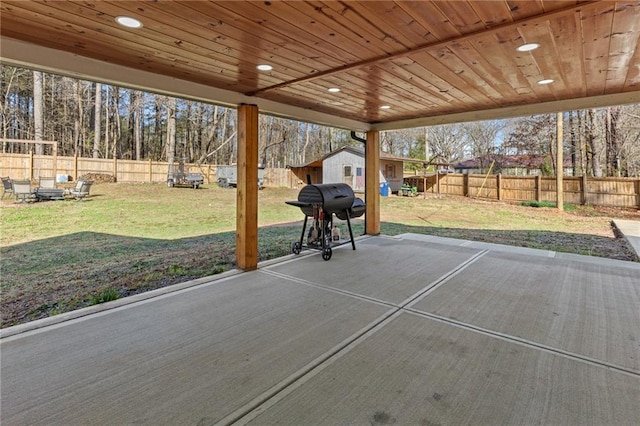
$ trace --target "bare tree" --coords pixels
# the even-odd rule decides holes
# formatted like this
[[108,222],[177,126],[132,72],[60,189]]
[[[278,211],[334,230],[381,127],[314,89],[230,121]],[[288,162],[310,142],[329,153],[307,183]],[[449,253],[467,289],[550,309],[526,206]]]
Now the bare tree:
[[95,88],[94,129],[93,158],[99,158],[101,131],[102,100],[102,83],[96,83]]
[[[43,141],[44,125],[44,118],[43,105],[44,101],[43,78],[42,72],[34,71],[33,74],[34,110],[34,140],[39,141]],[[39,155],[43,155],[43,144],[36,144],[35,146],[36,154]]]
[[176,99],[171,97],[167,99],[167,127],[166,150],[166,154],[167,160],[171,165],[174,161],[176,145]]
[[619,148],[620,142],[620,137],[618,129],[618,122],[620,115],[620,107],[606,107],[605,132],[606,154],[606,170],[607,176],[620,176]]

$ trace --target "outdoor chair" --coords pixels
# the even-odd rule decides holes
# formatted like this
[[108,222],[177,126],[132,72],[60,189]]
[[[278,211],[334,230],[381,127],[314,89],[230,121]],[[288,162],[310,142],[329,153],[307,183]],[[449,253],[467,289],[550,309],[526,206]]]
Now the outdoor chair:
[[55,180],[55,178],[49,177],[40,177],[39,179],[39,183],[38,188],[41,189],[56,189]]
[[8,177],[2,177],[3,191],[2,195],[0,199],[3,199],[5,194],[8,193],[13,194],[13,187],[11,179]]
[[35,195],[38,201],[49,200],[64,200],[64,190],[56,188],[55,178],[49,177],[39,177],[39,184],[35,191]]
[[69,191],[69,194],[74,197],[78,201],[82,201],[86,197],[90,195],[90,189],[94,181],[86,180],[78,180],[74,188]]
[[26,201],[35,197],[34,192],[31,187],[31,180],[13,180],[12,183],[13,188],[13,192],[17,200],[22,200],[19,202],[23,203],[28,202]]

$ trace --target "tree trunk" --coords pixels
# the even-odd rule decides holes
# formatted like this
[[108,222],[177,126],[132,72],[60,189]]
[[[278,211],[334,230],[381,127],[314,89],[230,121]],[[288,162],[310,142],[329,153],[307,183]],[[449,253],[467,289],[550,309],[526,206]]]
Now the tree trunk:
[[590,108],[587,112],[586,134],[586,138],[589,149],[589,156],[591,160],[593,176],[598,177],[602,177],[602,172],[600,166],[598,155],[598,142],[596,137],[594,133],[594,110]]
[[134,130],[135,152],[135,157],[137,161],[141,160],[142,145],[141,130],[141,116],[142,112],[141,101],[142,94],[139,90],[134,90]]
[[93,154],[93,158],[99,158],[99,157],[101,130],[102,91],[102,83],[95,83],[95,102],[94,125],[94,135]]
[[569,120],[570,142],[570,150],[572,169],[572,176],[578,176],[578,168],[576,152],[577,150],[577,132],[575,128],[574,111],[569,111]]
[[76,106],[76,110],[74,120],[74,135],[73,139],[74,145],[73,150],[74,156],[79,155],[79,147],[81,139],[82,126],[83,110],[83,100],[81,94],[80,86],[80,82],[76,79],[74,86],[74,94]]
[[166,152],[167,160],[171,166],[174,162],[175,157],[176,137],[176,98],[169,97],[167,104],[167,131],[166,146],[167,148]]
[[606,107],[605,131],[606,155],[605,154],[606,162],[606,170],[607,176],[619,176],[620,168],[618,153],[619,138],[618,131],[618,121],[620,113],[620,107]]
[[[34,140],[42,142],[44,134],[44,121],[43,102],[44,98],[43,87],[43,73],[38,71],[34,71],[33,74],[34,102],[33,106],[34,116]],[[35,155],[42,155],[44,152],[42,144],[35,144]]]

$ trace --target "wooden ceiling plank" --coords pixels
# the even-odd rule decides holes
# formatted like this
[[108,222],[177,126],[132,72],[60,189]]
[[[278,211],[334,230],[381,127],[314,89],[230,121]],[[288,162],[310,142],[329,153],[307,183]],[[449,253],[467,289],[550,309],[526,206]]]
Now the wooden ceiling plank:
[[[311,51],[308,46],[299,46],[297,40],[289,35],[271,31],[267,28],[262,29],[258,34],[253,29],[254,22],[232,10],[220,7],[218,2],[190,2],[187,6],[210,22],[218,20],[219,24],[214,30],[232,39],[240,39],[244,45],[249,44],[259,49],[264,49],[264,59],[278,63],[280,57],[285,58],[289,57],[294,58],[293,62],[306,64],[301,72],[308,74],[324,69],[339,66],[341,62],[329,55],[313,56],[309,55]],[[177,4],[175,13],[180,13],[181,4]],[[212,10],[213,4],[217,8]]]
[[[453,102],[457,102],[457,99],[447,92],[441,89],[446,86],[444,82],[427,70],[418,65],[414,61],[407,58],[403,58],[377,64],[375,66],[380,68],[393,77],[398,79],[400,86],[405,82],[411,87],[413,87],[412,91],[429,100],[430,105],[438,105],[443,107]],[[431,82],[440,82],[440,88]]]
[[468,103],[477,107],[482,103],[473,99],[473,94],[479,99],[484,97],[480,92],[473,88],[469,87],[465,81],[457,77],[447,76],[447,69],[444,65],[440,64],[436,56],[428,52],[424,52],[420,54],[411,55],[410,59],[415,63],[404,68],[418,76],[425,75],[424,79],[428,81],[439,89],[439,93],[446,93],[452,97],[451,103],[456,105]]
[[507,7],[508,7],[514,20],[517,20],[544,13],[545,11],[542,0],[506,0]]
[[407,50],[430,42],[432,43],[438,41],[431,33],[428,28],[423,27],[420,21],[416,20],[401,7],[401,5],[395,2],[385,2],[373,1],[371,2],[363,2],[356,5],[357,10],[380,30],[384,32],[387,37],[397,41],[400,45],[398,50]]
[[[154,67],[151,66],[149,61],[141,56],[128,56],[136,60],[130,61],[126,60],[122,61],[109,53],[105,53],[98,58],[93,58],[99,60],[114,63],[118,63],[133,69],[152,70],[168,75],[172,75],[174,66],[158,62],[154,63]],[[64,38],[59,42],[60,36],[51,37],[47,37],[45,33],[41,32],[42,35],[35,34],[27,41],[41,46],[46,44],[52,48],[60,50],[67,46],[71,38]],[[102,43],[96,40],[86,42],[84,46],[89,52],[96,51],[101,49],[105,52],[109,52],[111,45]],[[197,83],[210,85],[210,80],[203,81],[198,73],[184,73],[183,78]],[[21,19],[4,24],[3,33],[8,37],[13,37],[13,25],[20,25]],[[224,77],[230,86],[235,84],[235,79]],[[31,23],[31,27],[37,29],[38,25]],[[91,58],[90,53],[84,56]],[[30,21],[25,21],[25,25]]]
[[601,2],[598,7],[583,11],[581,21],[584,43],[583,47],[586,67],[585,71],[588,96],[601,95],[605,93],[608,62],[609,41],[613,21],[614,9],[614,2]]
[[476,1],[470,3],[477,15],[483,22],[486,28],[489,28],[510,23],[514,21],[511,11],[505,1]]
[[[465,34],[453,39],[431,44],[426,44],[407,51],[389,56],[373,58],[363,61],[320,72],[306,78],[296,79],[289,82],[262,89],[255,92],[247,93],[247,95],[255,95],[261,91],[275,89],[287,84],[296,84],[303,81],[323,77],[335,73],[346,71],[351,68],[360,67],[405,56],[423,51],[429,49],[438,48],[454,41],[462,41],[471,39],[498,31],[510,29],[523,25],[528,25],[568,14],[573,13],[575,9],[575,4],[574,7],[555,10],[544,15],[536,16],[520,21],[497,26],[487,30],[479,30],[475,32]],[[597,3],[596,1],[580,4],[582,9],[589,9],[594,8]],[[446,2],[438,3],[438,7],[446,7]],[[457,5],[466,3],[456,3]]]
[[[379,99],[384,98],[384,103],[399,106],[403,108],[410,107],[421,108],[425,105],[423,97],[430,95],[427,93],[421,93],[411,85],[382,69],[372,69],[357,69],[337,76],[333,76],[320,80],[316,80],[304,84],[304,86],[312,84],[319,84],[320,91],[319,96],[327,96],[326,86],[332,86],[341,88],[341,92],[334,94],[328,94],[334,98],[368,98],[370,103],[383,104]],[[371,75],[376,75],[377,81],[376,88],[371,88]],[[289,86],[292,88],[303,86],[301,85]]]
[[[367,97],[373,98],[377,99],[378,106],[385,104],[404,108],[408,107],[413,108],[421,108],[425,105],[424,97],[429,95],[414,88],[410,93],[408,87],[411,87],[387,72],[383,69],[376,67],[371,69],[360,69],[352,70],[346,73],[348,79],[355,84],[359,84],[359,87],[352,87],[351,93],[367,93]],[[369,87],[372,73],[377,76],[377,88],[373,89]]]
[[[127,52],[122,54],[123,57],[133,52],[142,56],[151,55],[169,62],[188,64],[194,68],[209,69],[215,65],[211,62],[201,62],[201,56],[197,55],[189,56],[178,56],[165,45],[151,40],[148,44],[144,44],[126,31],[120,31],[116,28],[111,28],[96,22],[85,16],[75,25],[68,24],[78,15],[60,9],[60,13],[67,18],[63,22],[58,18],[50,17],[41,11],[38,2],[21,2],[20,7],[24,6],[24,10],[34,15],[33,20],[34,26],[39,25],[40,30],[45,34],[52,34],[52,30],[57,29],[61,32],[68,35],[68,46],[79,46],[90,43],[98,39],[103,39],[106,44],[111,46],[110,51],[117,51],[116,46],[122,51]],[[238,65],[228,64],[219,60],[216,65],[231,77],[236,70]],[[99,52],[84,48],[81,50],[91,52],[91,56],[99,59]],[[83,34],[83,39],[81,43],[78,38],[78,34]],[[91,28],[95,24],[99,24],[99,29]],[[54,2],[58,6],[66,2]]]
[[449,23],[453,24],[460,36],[486,30],[486,27],[472,6],[470,1],[449,2],[445,1],[435,3],[436,6],[446,18]]
[[[549,79],[555,80],[549,87],[554,95],[559,95],[569,93],[568,85],[572,84],[563,73],[563,69],[558,51],[556,47],[555,39],[552,35],[551,30],[550,23],[547,21],[519,28],[519,32],[525,40],[535,40],[541,47],[530,52],[530,56],[534,59],[539,72],[538,80]],[[574,92],[571,96],[577,96],[580,94]]]
[[[462,33],[446,15],[441,10],[436,2],[425,2],[421,0],[413,1],[397,1],[398,6],[403,8],[407,14],[429,32],[430,35],[435,38],[434,42],[449,39],[460,36]],[[430,39],[425,39],[424,42],[430,42]]]
[[[286,80],[310,73],[314,69],[327,65],[316,62],[311,63],[289,60],[286,53],[275,56],[270,52],[280,47],[260,37],[245,33],[243,43],[238,40],[243,34],[240,30],[229,24],[219,25],[214,28],[212,24],[214,20],[202,13],[192,9],[187,5],[170,2],[165,2],[158,8],[154,3],[150,3],[143,8],[130,6],[128,2],[119,2],[114,6],[110,7],[104,2],[100,2],[101,9],[112,14],[125,11],[132,12],[139,16],[144,16],[143,20],[153,20],[153,26],[159,25],[163,27],[166,35],[170,36],[175,43],[179,43],[181,48],[201,51],[205,57],[211,56],[211,51],[226,55],[235,59],[240,70],[250,73],[255,71],[255,66],[268,61],[274,65],[274,71],[272,75],[282,80]],[[172,25],[185,30],[172,30]],[[279,60],[274,61],[274,56]]]
[[521,28],[511,28],[511,29],[495,33],[495,52],[489,49],[483,50],[488,57],[494,58],[494,63],[506,71],[513,69],[518,70],[510,78],[515,90],[523,96],[535,95],[529,102],[540,102],[552,95],[548,88],[537,84],[537,82],[544,78],[541,73],[537,63],[531,52],[519,52],[516,50],[524,41],[520,33]]
[[[244,16],[244,17],[258,24],[267,31],[277,33],[295,40],[300,44],[306,45],[310,52],[317,52],[335,60],[342,65],[356,63],[359,59],[356,53],[358,47],[340,35],[328,36],[332,31],[322,25],[318,25],[318,29],[311,35],[309,31],[308,19],[300,23],[302,16],[285,2],[268,2],[270,7],[261,2],[243,2],[223,1],[216,4]],[[329,40],[335,37],[339,40]],[[282,30],[286,28],[286,35]],[[343,43],[342,47],[339,43]]]
[[[634,67],[632,61],[635,53],[638,48],[640,33],[640,19],[638,19],[638,9],[640,9],[640,2],[620,2],[616,4],[613,22],[612,35],[610,41],[610,52],[605,92],[611,93],[625,87],[629,69]],[[636,62],[638,68],[640,63]]]
[[300,11],[308,16],[310,20],[320,22],[335,31],[341,32],[355,43],[362,47],[365,52],[371,52],[371,56],[377,56],[390,54],[398,51],[398,46],[394,43],[390,43],[384,38],[384,34],[374,27],[368,26],[348,5],[349,3],[344,4],[339,2],[331,1],[327,2],[317,1],[307,1],[294,4]]
[[587,87],[584,64],[582,34],[580,22],[581,16],[577,11],[575,14],[561,17],[550,21],[550,29],[554,42],[559,64],[559,68],[565,82],[569,85],[572,97],[585,97],[587,94]]
[[551,11],[561,8],[565,7],[569,4],[572,5],[576,5],[585,2],[582,0],[573,1],[565,0],[543,0],[542,5],[545,13]]
[[466,82],[466,86],[474,88],[485,97],[493,103],[500,101],[503,97],[487,80],[487,74],[482,75],[476,71],[479,69],[470,66],[464,61],[458,55],[459,51],[454,50],[447,46],[438,49],[437,56],[440,63],[447,68],[452,75],[455,75]]
[[485,84],[489,85],[494,90],[498,92],[503,100],[510,97],[517,97],[518,94],[511,85],[507,83],[505,76],[500,69],[496,68],[491,60],[494,58],[488,58],[480,52],[472,42],[468,41],[451,43],[450,48],[457,56],[466,62],[468,66],[474,68],[477,74],[485,77]]

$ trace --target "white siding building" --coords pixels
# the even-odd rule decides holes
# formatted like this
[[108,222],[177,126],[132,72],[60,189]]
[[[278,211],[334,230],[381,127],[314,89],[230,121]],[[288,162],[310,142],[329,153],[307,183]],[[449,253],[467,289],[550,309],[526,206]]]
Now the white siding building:
[[[322,160],[322,183],[345,183],[349,185],[356,191],[364,191],[365,183],[365,163],[364,152],[352,147],[343,147],[326,155]],[[380,160],[380,184],[388,183],[391,192],[395,192],[399,190],[403,183],[403,161],[400,157],[396,157],[385,153],[381,153]]]

